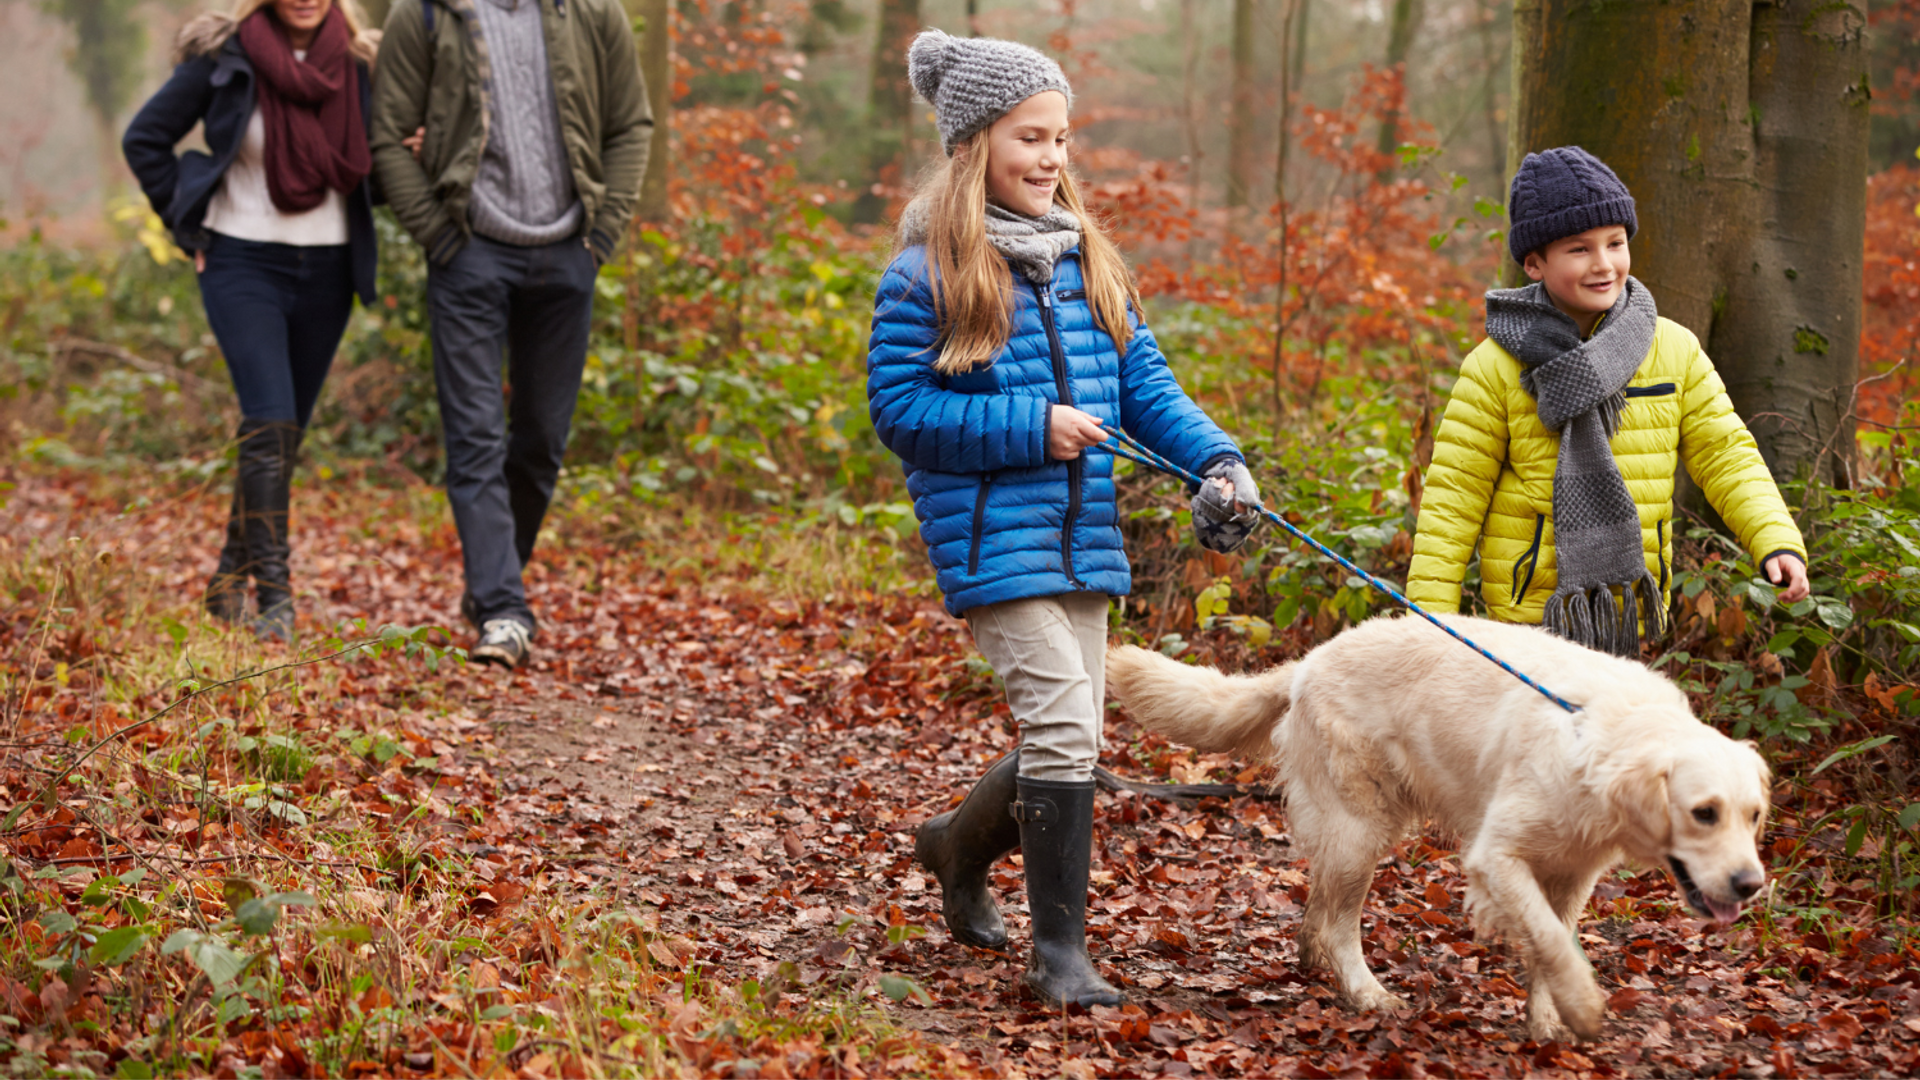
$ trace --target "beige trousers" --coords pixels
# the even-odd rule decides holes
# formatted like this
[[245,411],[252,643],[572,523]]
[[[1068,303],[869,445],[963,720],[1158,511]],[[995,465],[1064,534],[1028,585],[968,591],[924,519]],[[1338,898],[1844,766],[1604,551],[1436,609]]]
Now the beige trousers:
[[1004,682],[1011,711],[1022,732],[1019,776],[1054,782],[1090,782],[1102,741],[1104,713],[1104,665],[1109,597],[1102,593],[1072,593],[1056,596],[1009,601],[972,608],[964,614],[978,648]]

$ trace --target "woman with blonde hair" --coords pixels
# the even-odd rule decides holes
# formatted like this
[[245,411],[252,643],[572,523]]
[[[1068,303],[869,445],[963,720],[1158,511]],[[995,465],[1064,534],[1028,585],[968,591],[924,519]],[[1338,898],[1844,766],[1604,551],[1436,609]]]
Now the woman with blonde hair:
[[[194,262],[210,326],[220,345],[240,403],[239,458],[225,542],[204,597],[208,612],[231,623],[244,619],[248,579],[256,588],[257,612],[251,627],[262,639],[291,640],[294,618],[288,562],[289,487],[296,453],[357,295],[364,305],[375,300],[376,249],[368,140],[370,78],[379,32],[366,30],[352,0],[240,0],[230,14],[201,14],[180,30],[172,77],[141,108],[122,139],[125,156],[150,203]],[[208,151],[175,152],[178,143],[202,123]]]
[[947,157],[902,217],[901,247],[878,287],[868,363],[870,412],[881,440],[900,457],[948,612],[965,619],[980,650],[1003,681],[1022,744],[989,767],[959,806],[926,821],[916,832],[915,857],[941,882],[944,919],[955,940],[978,948],[1004,948],[1008,935],[987,886],[991,865],[1017,845],[1022,851],[1032,929],[1027,985],[1051,1005],[1117,1005],[1121,995],[1092,966],[1084,940],[1093,825],[1094,767],[1102,736],[1108,599],[1131,589],[1109,453],[1088,454],[1112,424],[1207,480],[1192,503],[1199,542],[1219,552],[1239,546],[1250,530],[1259,496],[1236,445],[1181,389],[1140,314],[1138,291],[1123,258],[1086,209],[1067,161],[1071,90],[1058,64],[1024,44],[985,38],[960,39],[929,29],[909,49],[909,78],[933,108]]

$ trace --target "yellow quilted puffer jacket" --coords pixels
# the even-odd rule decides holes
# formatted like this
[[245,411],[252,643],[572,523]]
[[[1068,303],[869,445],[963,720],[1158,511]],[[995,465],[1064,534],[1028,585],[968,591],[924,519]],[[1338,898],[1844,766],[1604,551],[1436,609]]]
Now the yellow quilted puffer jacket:
[[[1552,486],[1560,440],[1538,418],[1535,401],[1520,385],[1521,363],[1489,339],[1468,354],[1436,435],[1433,458],[1426,479],[1406,594],[1432,611],[1458,611],[1463,577],[1477,545],[1481,556],[1482,598],[1496,619],[1537,624],[1556,584]],[[1751,435],[1729,401],[1719,377],[1692,331],[1661,317],[1649,353],[1625,388],[1626,406],[1610,446],[1639,513],[1646,564],[1666,592],[1672,577],[1673,495],[1680,461],[1757,563],[1785,551],[1806,559],[1806,548]]]

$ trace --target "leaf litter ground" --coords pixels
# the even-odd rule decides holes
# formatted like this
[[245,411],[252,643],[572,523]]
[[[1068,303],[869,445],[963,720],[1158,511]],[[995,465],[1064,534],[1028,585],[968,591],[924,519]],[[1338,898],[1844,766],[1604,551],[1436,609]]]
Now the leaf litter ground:
[[[381,924],[408,897],[415,922],[447,941],[493,944],[413,958],[420,977],[346,981],[351,1001],[329,1007],[327,979],[289,980],[289,996],[359,1016],[378,1006],[408,1020],[339,1058],[336,1072],[545,1074],[662,1069],[719,1076],[948,1074],[1019,1075],[1910,1075],[1920,1068],[1920,952],[1906,926],[1871,919],[1872,883],[1824,837],[1797,833],[1823,806],[1783,806],[1770,854],[1791,867],[1768,910],[1718,932],[1684,913],[1664,875],[1612,876],[1597,889],[1581,938],[1613,1006],[1603,1041],[1537,1045],[1523,1036],[1524,976],[1502,945],[1475,940],[1461,908],[1462,878],[1441,836],[1410,840],[1379,866],[1364,923],[1369,961],[1415,1008],[1396,1015],[1345,1011],[1323,977],[1299,972],[1294,945],[1308,869],[1291,855],[1281,804],[1254,796],[1186,805],[1104,792],[1098,800],[1089,934],[1096,959],[1130,1003],[1062,1016],[1019,992],[1026,925],[1017,857],[994,871],[1016,952],[998,955],[953,944],[940,922],[938,886],[911,861],[912,827],[953,804],[1014,738],[1004,705],[959,624],[926,597],[797,597],[725,571],[710,552],[666,561],[607,523],[569,518],[530,575],[538,662],[522,673],[377,661],[288,699],[302,731],[380,733],[337,756],[321,754],[300,784],[309,826],[162,797],[149,819],[100,828],[81,776],[6,839],[18,871],[71,865],[120,873],[137,861],[176,866],[209,918],[222,875],[265,847],[313,862],[299,879],[333,918]],[[338,484],[301,499],[295,567],[307,626],[453,624],[458,546],[430,500]],[[102,700],[113,658],[166,638],[157,625],[117,625],[108,605],[53,634],[47,594],[15,587],[6,639],[21,721],[5,767],[12,807],[60,755],[30,736],[87,718],[98,731],[169,699],[164,686],[117,707]],[[9,558],[63,542],[124,559],[157,584],[157,606],[199,639],[216,631],[189,618],[221,503],[195,494],[129,513],[86,478],[13,476]],[[10,1045],[47,1061],[110,1062],[142,1048],[113,1045],[116,977],[103,967],[91,986],[6,976],[20,1026]],[[505,1040],[475,1006],[488,1001],[570,1017],[588,990],[553,987],[645,975],[643,1031]],[[313,1033],[262,1014],[211,1033],[204,1061],[289,1075],[323,1062]],[[1143,735],[1115,712],[1102,763],[1131,780],[1259,782],[1240,762],[1198,757]],[[594,970],[563,947],[586,919],[630,911],[639,929],[622,940],[636,966]],[[379,968],[380,947],[303,950],[289,933],[280,950],[296,970]],[[851,1003],[883,1015],[873,1026],[773,1024]],[[158,729],[130,739],[120,757],[147,766],[174,735]],[[368,822],[363,851],[323,839],[327,819]],[[1231,666],[1269,662],[1227,641],[1200,644],[1205,658]],[[93,1019],[101,1037],[70,1034],[75,1016]]]

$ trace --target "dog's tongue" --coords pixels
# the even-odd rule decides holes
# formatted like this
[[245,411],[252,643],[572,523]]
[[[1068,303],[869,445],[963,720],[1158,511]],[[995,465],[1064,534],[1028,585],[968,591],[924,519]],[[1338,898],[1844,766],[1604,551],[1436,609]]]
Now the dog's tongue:
[[1741,908],[1740,903],[1722,901],[1708,897],[1703,897],[1716,923],[1724,926],[1732,923],[1738,918]]

